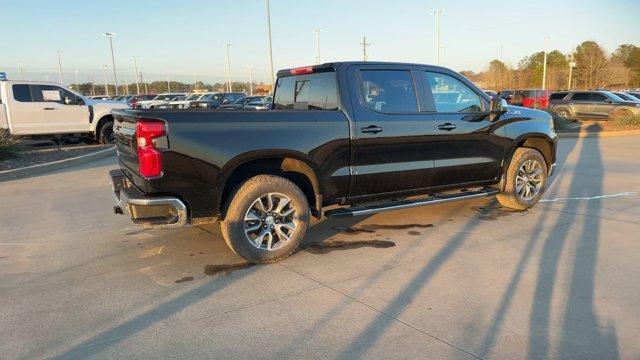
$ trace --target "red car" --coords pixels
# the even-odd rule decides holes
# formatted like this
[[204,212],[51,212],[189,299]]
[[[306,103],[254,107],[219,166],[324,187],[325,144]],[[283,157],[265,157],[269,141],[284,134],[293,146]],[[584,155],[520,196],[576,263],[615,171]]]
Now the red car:
[[531,108],[542,109],[547,109],[549,102],[549,98],[550,92],[547,90],[525,89],[527,90],[505,90],[500,93],[500,96],[506,100],[509,104]]

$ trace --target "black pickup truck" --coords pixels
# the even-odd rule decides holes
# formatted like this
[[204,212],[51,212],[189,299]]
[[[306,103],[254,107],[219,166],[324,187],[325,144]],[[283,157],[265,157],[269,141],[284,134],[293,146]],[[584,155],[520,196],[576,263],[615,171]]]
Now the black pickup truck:
[[555,165],[557,137],[551,117],[545,112],[507,105],[501,98],[490,98],[465,78],[447,68],[415,64],[363,62],[338,62],[279,71],[270,111],[183,110],[114,110],[114,124],[120,168],[110,172],[116,202],[115,213],[127,212],[135,224],[154,227],[179,227],[220,221],[224,238],[234,252],[251,262],[266,263],[280,260],[294,252],[303,239],[311,218],[353,216],[424,205],[496,195],[502,205],[517,209],[528,209],[539,200]]

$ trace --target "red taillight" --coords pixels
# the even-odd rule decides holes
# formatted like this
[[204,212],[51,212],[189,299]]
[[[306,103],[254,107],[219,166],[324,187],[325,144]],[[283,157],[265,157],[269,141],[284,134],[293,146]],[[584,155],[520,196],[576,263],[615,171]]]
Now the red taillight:
[[166,132],[164,122],[144,120],[137,123],[135,135],[137,144],[137,149],[139,164],[139,171],[142,176],[147,177],[156,177],[161,175],[163,170],[161,152],[155,146],[153,139],[166,135]]
[[526,107],[530,107],[530,108],[534,107],[535,99],[530,97],[524,97],[522,101],[522,106]]
[[300,75],[309,74],[313,73],[313,66],[305,66],[307,67],[302,67],[291,69],[290,72],[293,75]]

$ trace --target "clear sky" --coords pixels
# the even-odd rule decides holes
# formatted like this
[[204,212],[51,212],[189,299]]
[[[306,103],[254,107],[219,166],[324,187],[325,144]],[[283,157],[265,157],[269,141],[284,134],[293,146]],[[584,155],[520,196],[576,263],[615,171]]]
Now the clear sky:
[[[319,1],[271,0],[274,65],[276,69],[312,64],[315,56],[314,28],[320,28],[321,61],[360,60],[362,56],[361,39],[366,34],[370,60],[435,63],[435,18],[430,13],[437,8],[447,10],[441,17],[441,43],[443,47],[443,64],[456,70],[481,70],[493,59],[502,57],[506,63],[516,65],[522,57],[543,49],[545,36],[550,36],[548,48],[568,51],[584,40],[596,40],[610,52],[622,43],[640,44],[640,0],[541,0],[525,2],[516,1],[330,0]],[[57,80],[56,50],[62,50],[66,84],[73,80],[72,68],[79,69],[81,83],[93,72],[98,82],[102,80],[101,64],[110,64],[107,41],[101,34],[107,31],[119,33],[114,40],[117,67],[121,78],[133,82],[133,55],[139,56],[140,69],[148,79],[159,80],[170,74],[175,80],[192,81],[194,74],[206,82],[221,81],[225,75],[224,43],[231,43],[231,71],[233,80],[248,80],[247,64],[253,63],[255,81],[268,81],[268,67],[265,0],[198,0],[184,1],[112,0],[104,1],[0,0],[0,71],[7,71],[12,78],[19,78],[18,63],[23,62],[28,79],[43,80],[46,74]]]

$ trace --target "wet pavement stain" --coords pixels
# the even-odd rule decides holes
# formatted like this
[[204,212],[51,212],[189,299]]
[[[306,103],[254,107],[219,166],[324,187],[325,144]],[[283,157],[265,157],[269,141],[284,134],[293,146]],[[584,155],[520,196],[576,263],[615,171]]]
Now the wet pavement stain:
[[174,281],[176,282],[174,283],[181,283],[195,280],[193,276],[187,276],[182,278]]
[[435,225],[431,224],[372,224],[368,224],[361,227],[336,226],[332,229],[344,234],[351,235],[355,235],[363,233],[373,233],[378,230],[399,230],[417,228],[429,228]]
[[214,265],[210,264],[205,265],[204,269],[204,273],[209,276],[220,275],[226,275],[232,272],[243,269],[250,268],[256,264],[246,262],[245,263],[231,264]]
[[305,251],[315,254],[325,254],[337,250],[345,250],[356,249],[364,247],[383,248],[395,247],[395,242],[383,240],[364,240],[348,241],[332,240],[334,241],[329,241],[311,244],[306,247]]
[[409,231],[408,230],[407,234],[415,236],[420,235],[421,235],[421,232],[413,230]]
[[527,210],[520,211],[507,208],[503,207],[499,205],[488,205],[483,207],[478,207],[472,208],[480,213],[479,219],[487,221],[494,221],[498,220],[498,218],[511,215],[515,213],[523,212]]
[[144,232],[148,229],[141,229],[139,230],[131,231],[126,233],[126,235],[130,236],[133,235],[139,234]]
[[335,230],[335,231],[349,235],[355,235],[363,233],[371,233],[375,232],[374,230],[370,230],[362,228],[351,227],[345,226],[336,226],[332,228]]

